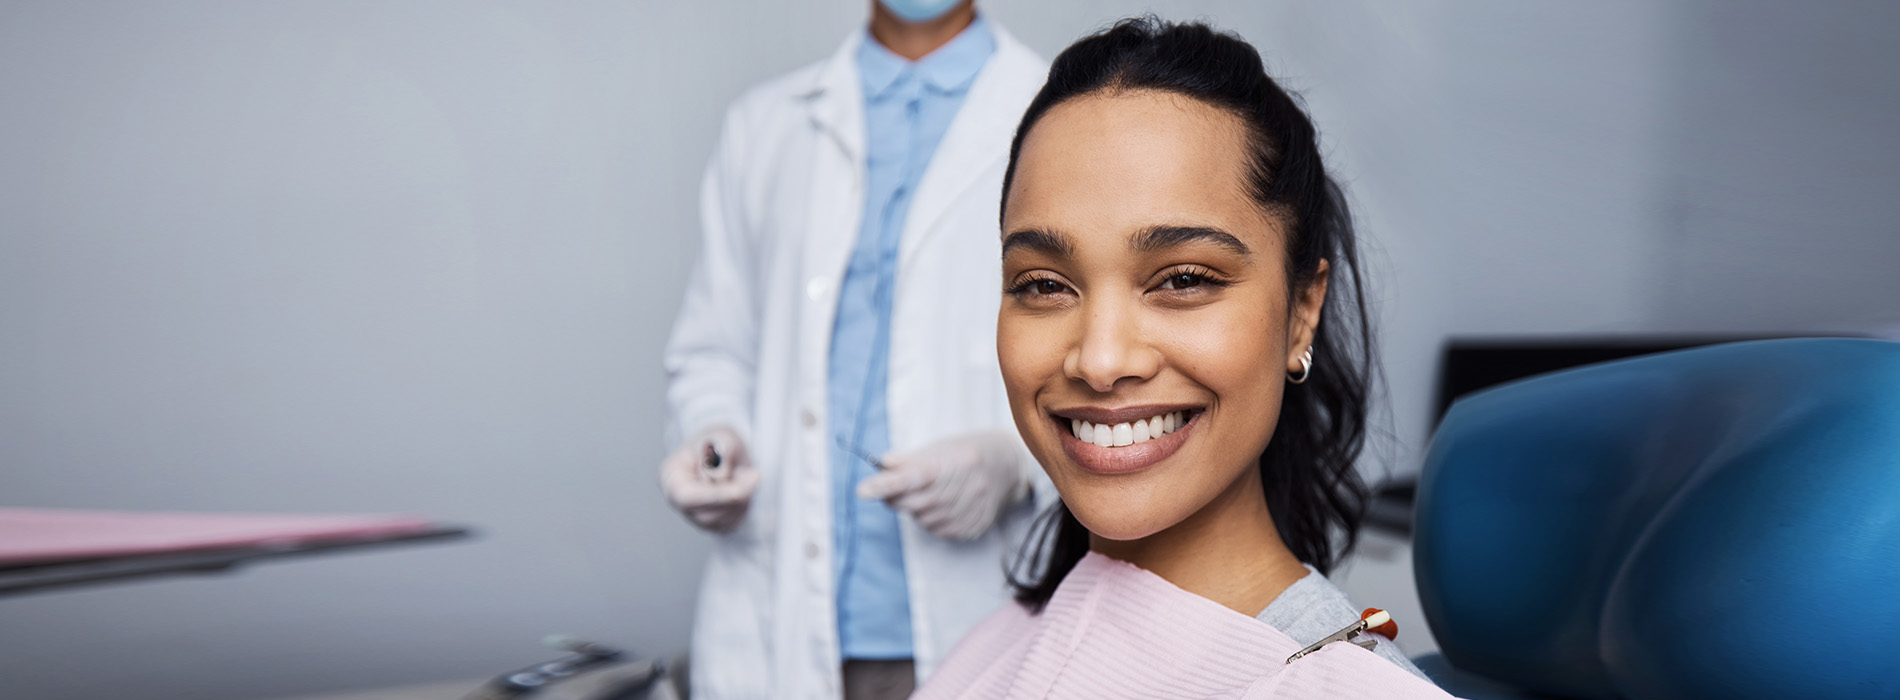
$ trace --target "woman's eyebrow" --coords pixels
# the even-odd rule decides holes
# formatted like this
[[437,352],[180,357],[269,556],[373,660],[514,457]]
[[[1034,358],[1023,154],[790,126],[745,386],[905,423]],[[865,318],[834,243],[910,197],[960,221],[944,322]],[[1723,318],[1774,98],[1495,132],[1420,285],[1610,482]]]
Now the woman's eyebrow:
[[1002,245],[1002,252],[1006,257],[1012,249],[1020,247],[1057,257],[1073,257],[1073,246],[1067,236],[1043,229],[1026,229],[1013,232],[1006,236]]
[[1158,225],[1143,230],[1130,238],[1130,246],[1138,252],[1148,253],[1180,246],[1191,242],[1202,241],[1223,247],[1243,256],[1251,256],[1251,249],[1232,234],[1216,229],[1203,227]]

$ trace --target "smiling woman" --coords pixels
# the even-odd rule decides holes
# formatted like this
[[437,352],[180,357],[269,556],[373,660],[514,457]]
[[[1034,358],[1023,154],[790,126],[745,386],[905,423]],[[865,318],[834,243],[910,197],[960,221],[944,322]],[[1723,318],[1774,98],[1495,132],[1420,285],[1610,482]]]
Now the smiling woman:
[[1359,612],[1323,575],[1353,543],[1367,490],[1352,466],[1363,440],[1372,353],[1350,215],[1320,156],[1315,129],[1294,98],[1267,77],[1257,52],[1242,40],[1198,24],[1169,24],[1151,18],[1129,20],[1064,50],[1018,129],[1005,182],[1002,217],[1004,286],[998,323],[998,352],[1015,424],[1062,496],[1017,571],[1017,603],[996,614],[959,646],[920,697],[1248,697],[1340,688],[1403,696],[1438,696],[1386,637],[1371,648],[1335,644],[1292,664],[1287,654],[1359,621]]
[[[1251,46],[1202,27],[1130,22],[1066,51],[1018,131],[1003,206],[1005,296],[999,318],[999,352],[1017,425],[1063,495],[1047,570],[1023,585],[1020,600],[1038,607],[1086,549],[1154,567],[1189,554],[1216,530],[1224,543],[1239,532],[1259,538],[1258,576],[1214,575],[1263,590],[1230,592],[1238,609],[1306,574],[1302,561],[1326,572],[1353,539],[1365,490],[1351,465],[1362,443],[1370,356],[1350,221],[1343,198],[1324,170],[1311,121],[1264,73]],[[1163,439],[1135,443],[1133,423],[1162,416]],[[1327,304],[1334,265],[1345,285]]]

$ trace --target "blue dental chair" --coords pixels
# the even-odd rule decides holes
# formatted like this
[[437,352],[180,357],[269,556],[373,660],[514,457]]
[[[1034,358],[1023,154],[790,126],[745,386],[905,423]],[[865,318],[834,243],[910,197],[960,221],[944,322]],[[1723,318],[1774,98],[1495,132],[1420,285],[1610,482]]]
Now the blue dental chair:
[[1449,692],[1463,697],[1664,700],[1684,698],[1900,698],[1900,343],[1837,339],[1797,339],[1734,343],[1601,364],[1520,381],[1467,397],[1455,404],[1435,435],[1420,479],[1414,524],[1414,561],[1419,594],[1441,652],[1418,661]]

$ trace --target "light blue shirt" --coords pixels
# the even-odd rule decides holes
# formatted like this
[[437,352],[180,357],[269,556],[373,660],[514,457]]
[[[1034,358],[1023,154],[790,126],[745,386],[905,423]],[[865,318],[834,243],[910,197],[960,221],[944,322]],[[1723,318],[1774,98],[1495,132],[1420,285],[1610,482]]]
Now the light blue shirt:
[[866,194],[861,228],[841,283],[829,357],[828,414],[833,437],[830,448],[838,627],[844,659],[907,659],[913,656],[909,598],[897,514],[883,501],[858,499],[856,486],[877,468],[839,444],[848,445],[864,455],[879,456],[890,449],[886,395],[892,300],[902,232],[918,183],[980,69],[996,49],[996,40],[981,17],[945,45],[914,63],[889,51],[867,34],[856,57],[866,103]]

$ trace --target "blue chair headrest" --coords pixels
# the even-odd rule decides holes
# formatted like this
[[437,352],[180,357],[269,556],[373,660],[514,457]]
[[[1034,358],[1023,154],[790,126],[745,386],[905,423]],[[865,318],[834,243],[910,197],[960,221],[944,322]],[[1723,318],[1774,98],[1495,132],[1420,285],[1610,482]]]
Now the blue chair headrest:
[[1415,526],[1415,568],[1424,611],[1445,657],[1458,668],[1534,691],[1572,698],[1703,698],[1900,697],[1900,344],[1864,340],[1804,339],[1736,343],[1631,359],[1536,377],[1476,394],[1454,405],[1434,438],[1421,477]]

